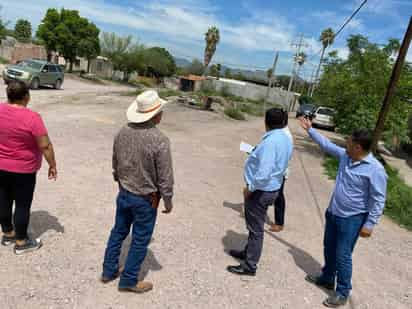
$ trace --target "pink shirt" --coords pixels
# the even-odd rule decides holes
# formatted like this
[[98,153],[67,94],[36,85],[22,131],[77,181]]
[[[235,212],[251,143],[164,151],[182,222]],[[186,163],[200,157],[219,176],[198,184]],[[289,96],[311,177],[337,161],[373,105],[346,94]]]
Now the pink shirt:
[[47,135],[47,130],[39,114],[27,108],[20,108],[6,103],[0,104],[0,170],[16,173],[35,173],[40,169],[42,160],[42,154],[37,145],[36,137]]

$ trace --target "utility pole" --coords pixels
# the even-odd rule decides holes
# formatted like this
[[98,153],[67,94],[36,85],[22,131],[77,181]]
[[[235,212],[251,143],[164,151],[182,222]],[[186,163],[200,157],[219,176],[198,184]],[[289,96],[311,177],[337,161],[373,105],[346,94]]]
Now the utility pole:
[[381,109],[375,129],[373,136],[373,140],[372,149],[374,153],[377,153],[377,148],[379,140],[383,132],[386,118],[389,111],[392,100],[395,94],[396,89],[402,70],[412,37],[412,17],[410,17],[409,24],[402,43],[389,83],[382,105]]
[[301,34],[298,43],[292,43],[292,46],[295,46],[297,49],[296,53],[294,57],[294,65],[292,71],[292,73],[289,84],[288,89],[289,93],[292,89],[293,83],[296,73],[296,68],[298,61],[297,61],[298,59],[297,58],[301,51],[302,47],[308,47],[308,46],[305,42],[304,44],[304,39],[303,34]]
[[276,52],[276,54],[272,68],[272,73],[270,77],[268,82],[268,86],[266,96],[264,102],[264,112],[266,112],[266,105],[268,102],[270,91],[270,90],[272,87],[276,71],[276,68],[279,56],[279,52]]
[[[305,43],[304,42],[304,38],[303,34],[301,34],[298,43],[292,43],[292,46],[294,46],[297,48],[296,53],[294,57],[294,63],[292,71],[292,75],[291,75],[288,87],[288,92],[291,92],[293,85],[294,80],[296,73],[296,67],[298,63],[298,59],[297,58],[301,51],[302,47],[307,47],[309,46]],[[291,108],[291,106],[293,102],[290,102],[289,107],[289,111]],[[292,100],[294,99],[293,97]]]
[[307,95],[309,96],[313,96],[310,94],[312,93],[312,89],[314,81],[315,71],[315,67],[312,71],[309,85],[308,86],[308,91]]

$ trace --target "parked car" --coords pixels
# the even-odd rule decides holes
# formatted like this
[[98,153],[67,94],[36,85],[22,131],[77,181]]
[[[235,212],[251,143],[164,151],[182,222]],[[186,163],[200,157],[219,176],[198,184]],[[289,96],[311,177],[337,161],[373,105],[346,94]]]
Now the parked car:
[[316,109],[315,105],[309,104],[303,104],[302,106],[301,104],[296,112],[296,118],[298,118],[302,116],[305,116],[312,117]]
[[334,117],[336,113],[334,109],[326,107],[318,107],[315,111],[313,121],[312,121],[314,126],[319,127],[325,128],[333,130],[335,129]]
[[64,73],[62,69],[59,65],[53,64],[46,61],[32,59],[28,60],[24,60],[15,65],[8,66],[3,72],[3,78],[6,84],[12,80],[18,80],[22,81],[28,85],[33,89],[37,89],[41,86],[46,85],[54,87],[56,89],[60,89],[64,81]]

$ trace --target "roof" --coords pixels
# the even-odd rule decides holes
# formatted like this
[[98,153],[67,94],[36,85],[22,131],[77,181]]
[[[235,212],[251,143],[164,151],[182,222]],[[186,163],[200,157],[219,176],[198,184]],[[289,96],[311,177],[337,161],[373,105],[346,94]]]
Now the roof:
[[201,81],[206,80],[206,77],[202,76],[201,76],[190,74],[191,75],[181,77],[179,78],[193,81]]

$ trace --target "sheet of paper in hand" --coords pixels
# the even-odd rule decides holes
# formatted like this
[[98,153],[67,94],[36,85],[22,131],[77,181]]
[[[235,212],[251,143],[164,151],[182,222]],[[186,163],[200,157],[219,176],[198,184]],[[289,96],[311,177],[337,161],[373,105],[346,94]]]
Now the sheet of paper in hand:
[[240,145],[240,151],[249,154],[253,151],[254,147],[254,146],[251,145],[244,142],[241,142]]

